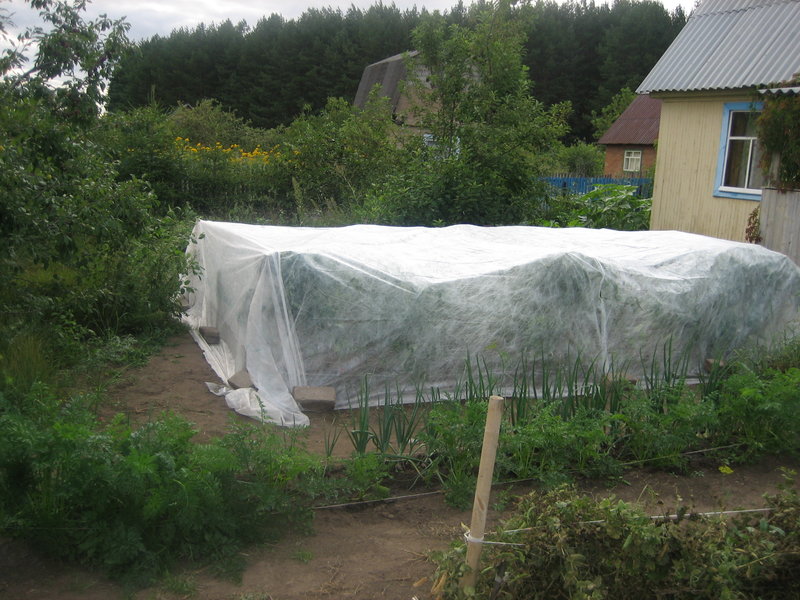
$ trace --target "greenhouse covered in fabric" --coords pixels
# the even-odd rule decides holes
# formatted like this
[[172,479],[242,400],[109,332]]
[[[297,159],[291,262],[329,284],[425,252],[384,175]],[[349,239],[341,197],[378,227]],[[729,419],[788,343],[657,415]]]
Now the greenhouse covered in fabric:
[[[672,231],[626,232],[569,228],[451,226],[444,228],[407,228],[360,225],[336,228],[281,227],[198,221],[188,251],[201,267],[199,276],[192,276],[186,318],[212,367],[226,383],[236,373],[247,372],[252,388],[223,391],[229,404],[245,414],[284,425],[305,425],[309,422],[292,397],[294,386],[330,386],[336,389],[336,408],[353,407],[366,380],[377,403],[386,385],[413,393],[417,385],[451,391],[463,377],[468,360],[500,379],[510,376],[526,354],[552,363],[582,357],[606,371],[638,377],[664,348],[686,358],[692,370],[711,358],[749,344],[767,343],[796,322],[800,297],[800,269],[789,258],[758,246]],[[196,333],[203,326],[216,329],[221,340],[213,344]]]

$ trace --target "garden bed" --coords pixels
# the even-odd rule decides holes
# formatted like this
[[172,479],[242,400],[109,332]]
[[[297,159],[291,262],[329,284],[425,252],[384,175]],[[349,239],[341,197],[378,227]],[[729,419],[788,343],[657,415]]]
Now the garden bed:
[[[313,536],[291,536],[274,545],[245,550],[246,567],[240,584],[213,576],[210,568],[179,573],[159,587],[141,591],[136,598],[181,598],[250,600],[289,600],[337,598],[383,598],[391,600],[430,599],[434,566],[425,559],[428,550],[443,549],[463,533],[460,524],[469,520],[469,511],[450,508],[438,493],[417,498],[316,511]],[[196,439],[202,442],[224,433],[230,419],[243,420],[206,389],[203,382],[216,379],[191,338],[185,334],[173,340],[143,368],[124,372],[109,394],[114,403],[106,408],[105,418],[118,411],[129,414],[133,420],[143,422],[157,417],[162,410],[173,410],[194,422],[199,432]],[[781,479],[780,466],[798,467],[797,461],[771,458],[751,466],[737,466],[727,475],[712,458],[694,459],[685,477],[646,469],[629,470],[612,486],[609,481],[580,481],[582,491],[602,497],[612,493],[625,500],[643,503],[652,514],[671,512],[682,504],[700,510],[761,507],[764,492],[774,492]],[[7,597],[99,600],[124,597],[123,590],[94,573],[50,562],[21,545],[2,543],[0,547],[0,595]],[[311,451],[325,455],[325,433],[331,424],[331,414],[312,414],[310,430],[300,437]],[[510,509],[512,494],[498,487],[492,496],[492,523]],[[348,446],[341,440],[337,452],[349,454]],[[522,486],[515,493],[530,489]]]

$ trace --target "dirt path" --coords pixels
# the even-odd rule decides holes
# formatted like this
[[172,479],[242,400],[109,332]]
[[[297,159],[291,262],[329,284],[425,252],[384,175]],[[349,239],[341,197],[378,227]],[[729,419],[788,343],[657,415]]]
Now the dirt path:
[[[206,600],[267,600],[342,599],[431,600],[430,590],[434,567],[427,559],[428,551],[445,548],[462,533],[461,524],[469,521],[469,512],[449,508],[439,494],[364,506],[316,511],[313,536],[291,536],[272,546],[251,548],[246,553],[247,567],[239,583],[214,578],[206,571],[192,571],[180,574],[179,579],[190,584],[184,592],[168,591],[163,586],[138,592],[136,600],[191,598]],[[229,418],[240,418],[227,408],[223,399],[210,393],[203,382],[218,380],[189,335],[181,335],[170,341],[144,368],[126,373],[111,391],[112,405],[107,413],[126,412],[135,420],[147,420],[170,408],[195,423],[201,439],[223,434]],[[624,500],[640,502],[659,515],[681,504],[692,506],[697,510],[710,510],[761,507],[764,492],[774,492],[781,479],[780,466],[798,467],[797,462],[773,459],[751,467],[736,468],[732,474],[721,474],[713,463],[708,463],[688,477],[639,470],[626,473],[625,483],[610,489],[603,484],[583,483],[586,493],[598,495],[614,494]],[[0,541],[0,598],[25,599],[94,600],[124,598],[124,591],[96,574],[47,561],[28,550],[23,544]],[[331,417],[312,413],[306,446],[313,452],[324,453],[324,433],[330,425]],[[493,510],[490,516],[490,526],[502,515]]]

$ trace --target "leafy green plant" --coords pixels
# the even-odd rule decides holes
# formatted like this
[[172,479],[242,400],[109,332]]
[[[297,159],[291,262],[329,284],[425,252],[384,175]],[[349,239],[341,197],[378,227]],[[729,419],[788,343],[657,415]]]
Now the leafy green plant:
[[665,596],[678,599],[757,598],[776,599],[799,593],[794,571],[799,542],[796,525],[800,507],[796,491],[786,491],[768,499],[774,511],[759,518],[748,515],[735,516],[728,520],[712,517],[685,517],[687,509],[681,508],[676,519],[652,519],[635,506],[612,498],[597,501],[579,494],[571,487],[563,486],[544,493],[533,493],[521,499],[513,517],[499,530],[500,540],[506,544],[485,546],[481,558],[481,568],[475,590],[461,590],[458,580],[465,571],[464,542],[459,542],[450,551],[437,555],[437,590],[443,598],[498,597],[513,599],[594,598],[628,599]]
[[558,154],[559,165],[556,172],[569,174],[578,177],[593,177],[602,175],[604,162],[604,153],[601,147],[594,144],[587,144],[583,142],[577,142],[575,145],[563,147]]
[[620,459],[670,469],[682,469],[688,462],[684,453],[699,446],[716,425],[716,417],[712,402],[697,402],[693,390],[683,387],[672,389],[668,393],[662,389],[656,402],[645,392],[638,390],[625,394],[618,409],[620,428],[620,437],[615,443],[615,449]]
[[50,388],[36,383],[27,394],[24,402],[12,403],[0,393],[0,516],[3,530],[25,538],[49,554],[100,567],[112,575],[133,584],[149,581],[178,560],[215,561],[218,565],[236,568],[241,545],[267,539],[291,527],[303,529],[309,524],[312,501],[325,492],[321,461],[304,453],[267,428],[234,424],[230,433],[205,445],[190,442],[195,432],[189,422],[168,413],[135,429],[119,416],[104,430],[79,396],[63,402]]
[[400,456],[412,455],[420,443],[417,437],[426,417],[428,405],[421,391],[417,389],[414,401],[410,406],[395,404],[395,412],[393,426],[396,454]]
[[356,500],[371,500],[385,498],[389,493],[389,488],[383,485],[383,481],[388,477],[388,469],[383,457],[374,453],[357,455],[345,462],[345,473],[347,485],[344,489],[350,493]]
[[636,98],[636,94],[631,89],[624,87],[617,92],[612,98],[610,102],[598,112],[592,110],[591,117],[591,122],[594,129],[594,138],[599,139],[606,133],[611,126]]
[[716,434],[719,443],[741,443],[739,459],[757,457],[766,453],[787,452],[796,453],[800,448],[800,418],[797,413],[800,406],[800,368],[792,367],[784,371],[768,371],[760,375],[751,370],[746,370],[733,374],[723,383],[717,404],[719,424]]
[[637,196],[635,186],[608,184],[596,186],[594,190],[580,197],[579,201],[581,214],[577,216],[577,220],[582,226],[594,228],[607,228],[630,231],[649,229],[651,199],[644,199]]
[[486,416],[487,405],[485,401],[475,400],[467,400],[463,405],[457,401],[439,401],[432,406],[427,416],[426,425],[419,436],[429,460],[423,473],[427,480],[438,482],[445,488],[445,500],[456,506],[464,506],[471,496],[466,490],[473,490],[479,461]]
[[[758,137],[763,149],[760,165],[771,184],[783,190],[800,188],[800,119],[800,98],[795,94],[766,94],[763,99],[763,108],[757,121]],[[771,170],[774,161],[778,161],[775,174]],[[787,82],[786,86],[797,85],[797,79],[793,82]]]

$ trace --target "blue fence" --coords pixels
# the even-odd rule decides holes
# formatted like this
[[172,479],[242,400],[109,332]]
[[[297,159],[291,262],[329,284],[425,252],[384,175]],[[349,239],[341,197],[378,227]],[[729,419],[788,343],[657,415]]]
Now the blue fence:
[[585,194],[593,190],[596,185],[605,184],[629,185],[636,186],[638,197],[648,197],[652,196],[653,181],[652,178],[639,177],[585,177],[563,176],[551,176],[542,178],[546,182],[561,193],[567,193],[580,195]]

